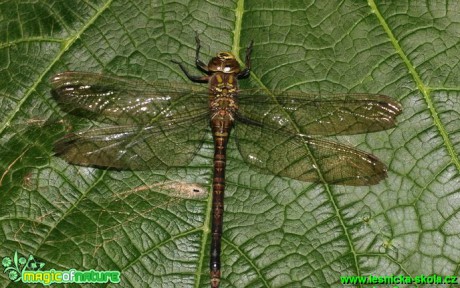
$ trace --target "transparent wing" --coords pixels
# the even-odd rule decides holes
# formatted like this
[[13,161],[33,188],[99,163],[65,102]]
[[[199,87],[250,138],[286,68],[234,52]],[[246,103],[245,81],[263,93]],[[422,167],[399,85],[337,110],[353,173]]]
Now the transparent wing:
[[260,89],[258,90],[242,90],[239,97],[240,108],[239,113],[243,119],[249,119],[262,125],[276,129],[282,128],[286,131],[311,135],[340,135],[365,133],[379,131],[391,128],[396,125],[396,116],[400,114],[402,110],[401,105],[396,101],[385,95],[359,94],[310,94],[298,92],[276,92],[272,95]]
[[290,134],[282,129],[277,131],[263,127],[238,122],[235,126],[235,131],[239,151],[246,162],[260,169],[263,173],[268,171],[272,174],[308,182],[324,182],[332,184],[359,186],[366,186],[376,184],[386,177],[386,166],[373,155],[348,146],[299,134]]
[[111,168],[140,170],[155,169],[165,169],[169,167],[185,166],[191,161],[197,151],[201,147],[205,134],[209,128],[207,115],[203,114],[192,119],[188,118],[183,121],[165,119],[148,126],[128,125],[112,126],[94,129],[67,135],[55,143],[54,150],[57,155],[70,163],[84,166],[107,167]]
[[50,80],[52,87],[52,94],[55,98],[66,111],[84,117],[114,124],[148,124],[165,115],[171,118],[179,116],[192,118],[203,113],[208,110],[208,90],[205,86],[183,84],[173,85],[167,82],[160,82],[150,83],[123,77],[118,77],[86,72],[65,72],[53,76]]

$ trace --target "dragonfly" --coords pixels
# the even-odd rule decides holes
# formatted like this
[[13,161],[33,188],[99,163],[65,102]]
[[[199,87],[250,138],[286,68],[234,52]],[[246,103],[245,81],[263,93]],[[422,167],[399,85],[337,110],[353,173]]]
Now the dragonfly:
[[54,143],[54,153],[74,165],[118,169],[145,170],[187,166],[198,153],[208,133],[212,133],[214,146],[211,221],[210,274],[211,287],[218,288],[221,280],[221,264],[220,257],[223,226],[226,154],[227,145],[231,132],[241,157],[252,167],[265,173],[307,182],[316,182],[328,185],[367,186],[376,184],[387,177],[387,167],[376,156],[350,146],[327,140],[323,136],[360,134],[385,130],[396,126],[396,118],[402,111],[401,104],[386,95],[362,94],[309,94],[301,92],[271,91],[264,89],[239,89],[238,80],[250,77],[253,40],[247,47],[245,57],[245,68],[241,67],[236,57],[230,52],[220,52],[206,64],[199,59],[201,44],[197,34],[196,41],[195,65],[203,73],[198,76],[192,75],[180,61],[173,60],[191,81],[205,83],[209,87],[193,84],[178,84],[158,81],[152,83],[120,77],[87,72],[64,72],[51,77],[52,95],[65,111],[83,117],[105,123],[100,127],[68,134]]

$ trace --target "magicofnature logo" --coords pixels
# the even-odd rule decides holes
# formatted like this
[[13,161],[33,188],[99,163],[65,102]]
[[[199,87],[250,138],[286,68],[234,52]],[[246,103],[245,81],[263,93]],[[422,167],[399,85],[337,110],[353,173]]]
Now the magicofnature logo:
[[120,271],[99,271],[91,269],[91,270],[80,271],[75,269],[63,270],[57,270],[53,269],[49,270],[41,270],[45,265],[45,263],[36,260],[32,254],[27,258],[18,255],[17,250],[12,257],[2,257],[2,265],[4,268],[4,273],[7,273],[10,280],[16,282],[22,281],[24,283],[40,283],[46,285],[62,283],[109,283],[120,283]]

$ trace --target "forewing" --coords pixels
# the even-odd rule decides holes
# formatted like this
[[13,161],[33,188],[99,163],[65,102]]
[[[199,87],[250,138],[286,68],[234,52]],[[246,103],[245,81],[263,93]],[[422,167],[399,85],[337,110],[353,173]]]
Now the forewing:
[[52,87],[52,94],[65,111],[84,117],[114,124],[149,124],[157,118],[177,111],[182,115],[193,117],[207,110],[207,87],[195,85],[179,84],[174,85],[167,82],[159,82],[149,83],[142,81],[128,78],[111,76],[101,74],[84,72],[65,72],[53,76],[50,80]]
[[298,92],[276,92],[272,95],[262,90],[242,90],[239,98],[240,108],[239,112],[242,118],[276,129],[281,129],[294,133],[300,133],[310,135],[340,135],[366,133],[389,129],[396,125],[396,116],[400,114],[402,110],[401,105],[396,101],[385,95],[361,94],[309,94]]
[[190,162],[202,144],[203,139],[209,127],[207,115],[203,114],[195,118],[184,121],[170,120],[166,119],[149,126],[127,125],[103,127],[67,135],[55,143],[54,150],[57,155],[70,163],[84,166],[103,167],[122,169],[144,170],[151,169],[165,169],[169,167],[185,166]]
[[303,135],[287,133],[281,129],[277,131],[243,123],[237,123],[235,130],[239,150],[245,161],[259,169],[262,173],[268,172],[274,175],[310,182],[325,182],[331,184],[359,186],[374,185],[386,177],[386,166],[373,155],[348,146]]

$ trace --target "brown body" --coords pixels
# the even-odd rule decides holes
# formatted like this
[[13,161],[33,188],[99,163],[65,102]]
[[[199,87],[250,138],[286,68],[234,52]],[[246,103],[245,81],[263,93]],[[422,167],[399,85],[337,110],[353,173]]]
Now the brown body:
[[225,184],[226,149],[231,129],[232,129],[238,108],[237,95],[238,97],[238,79],[248,77],[250,70],[250,55],[252,48],[252,42],[246,51],[246,68],[242,70],[234,55],[229,52],[221,52],[211,59],[207,65],[200,61],[198,57],[200,48],[199,39],[197,37],[196,66],[208,74],[204,76],[191,76],[181,63],[176,62],[181,68],[190,80],[197,82],[207,82],[209,85],[209,96],[210,122],[214,143],[214,167],[211,216],[212,218],[211,235],[210,271],[211,283],[211,287],[215,288],[219,287],[221,274],[220,265],[221,242],[223,227],[224,198]]
[[215,72],[209,79],[211,121],[211,125],[214,142],[214,168],[213,183],[212,206],[212,221],[211,234],[212,232],[210,262],[212,287],[218,287],[220,279],[220,258],[221,242],[223,221],[224,199],[226,156],[226,148],[230,131],[233,125],[235,112],[238,110],[237,99],[237,80],[234,73],[227,73]]

